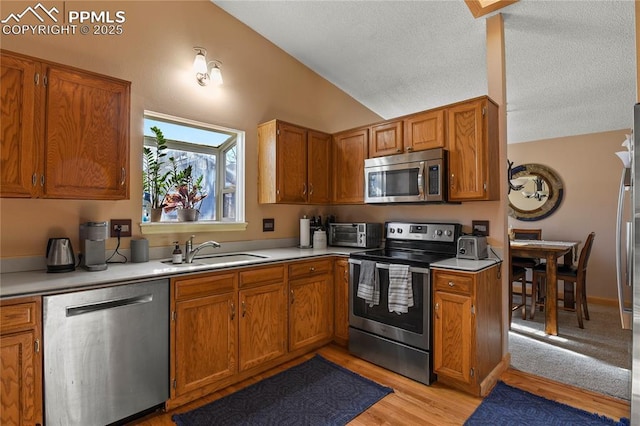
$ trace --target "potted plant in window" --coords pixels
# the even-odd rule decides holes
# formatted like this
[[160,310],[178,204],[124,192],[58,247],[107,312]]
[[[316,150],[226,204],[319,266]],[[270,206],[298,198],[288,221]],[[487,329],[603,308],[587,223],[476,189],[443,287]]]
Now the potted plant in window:
[[166,157],[167,143],[162,132],[158,127],[154,126],[149,129],[155,134],[155,141],[156,143],[155,150],[147,146],[143,147],[143,193],[149,194],[150,210],[150,222],[156,222],[160,221],[166,193],[169,188],[168,177],[171,171],[163,172],[163,167],[165,163],[164,157]]
[[173,169],[170,174],[169,182],[174,191],[167,194],[164,200],[164,208],[165,214],[177,209],[178,221],[197,221],[199,214],[198,206],[207,195],[202,193],[202,185],[203,177],[202,175],[197,178],[192,177],[193,169],[191,165],[179,171],[175,160],[172,156],[170,159]]

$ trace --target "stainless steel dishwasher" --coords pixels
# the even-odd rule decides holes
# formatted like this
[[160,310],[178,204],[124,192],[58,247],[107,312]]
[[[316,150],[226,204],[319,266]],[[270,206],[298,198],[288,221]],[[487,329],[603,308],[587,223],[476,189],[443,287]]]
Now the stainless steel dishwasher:
[[164,403],[169,397],[169,279],[162,279],[43,297],[44,347],[44,385],[45,421],[46,425],[104,425],[116,422]]

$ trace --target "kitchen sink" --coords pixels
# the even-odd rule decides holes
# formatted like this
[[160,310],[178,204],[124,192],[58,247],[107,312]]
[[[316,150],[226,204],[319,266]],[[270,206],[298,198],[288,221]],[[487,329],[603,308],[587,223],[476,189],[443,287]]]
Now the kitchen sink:
[[164,261],[161,263],[169,264],[173,266],[193,266],[206,265],[225,266],[229,266],[246,263],[262,259],[268,258],[268,256],[244,253],[237,253],[233,254],[229,254],[211,255],[196,257],[192,263],[173,264],[171,259]]

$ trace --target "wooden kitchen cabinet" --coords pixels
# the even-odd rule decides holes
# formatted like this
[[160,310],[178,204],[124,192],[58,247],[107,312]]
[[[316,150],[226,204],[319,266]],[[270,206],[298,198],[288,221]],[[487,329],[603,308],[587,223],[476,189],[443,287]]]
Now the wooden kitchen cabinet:
[[287,302],[284,269],[284,265],[271,267],[257,268],[247,271],[240,272],[240,282],[239,301],[240,317],[239,340],[239,370],[243,371],[280,357],[287,353],[286,337],[287,331]]
[[396,121],[382,123],[371,126],[370,130],[369,149],[369,157],[377,157],[381,156],[399,154],[404,151],[403,140],[403,123],[401,119]]
[[302,349],[317,347],[332,340],[333,336],[334,313],[333,272],[333,258],[324,258],[307,261],[291,263],[288,267],[289,285],[289,351],[291,352]]
[[278,120],[273,120],[258,126],[258,191],[259,203],[321,204],[330,202],[330,181],[329,166],[331,143],[331,135],[308,129]]
[[335,260],[334,273],[334,291],[335,299],[334,308],[334,340],[345,347],[348,343],[349,331],[349,266],[347,258],[339,258]]
[[339,133],[333,135],[332,158],[332,174],[333,178],[332,191],[332,204],[364,204],[364,161],[368,156],[369,128],[360,128]]
[[404,118],[404,150],[408,152],[413,151],[419,151],[436,148],[444,148],[446,143],[445,138],[445,109],[437,109],[418,113]]
[[502,358],[502,322],[500,264],[478,272],[464,272],[432,268],[434,296],[433,301],[434,332],[433,355],[434,370],[441,382],[478,396],[483,396],[491,389],[497,378],[492,372],[498,367]]
[[0,376],[0,425],[43,425],[42,371],[41,330],[41,297],[32,297],[4,301],[0,301],[0,357],[1,361]]
[[216,274],[205,274],[187,278],[173,279],[173,312],[171,325],[174,345],[172,368],[173,385],[172,390],[172,399],[232,376],[238,371],[237,362],[238,345],[237,304],[237,272],[226,272]]
[[499,179],[500,175],[498,129],[498,106],[486,96],[447,107],[447,118],[448,126],[447,139],[449,183],[449,201],[496,200],[500,197]]
[[129,198],[129,156],[130,82],[2,50],[0,54],[2,98],[16,100],[3,103],[0,147],[2,151],[0,197],[38,197],[47,198],[115,200]]

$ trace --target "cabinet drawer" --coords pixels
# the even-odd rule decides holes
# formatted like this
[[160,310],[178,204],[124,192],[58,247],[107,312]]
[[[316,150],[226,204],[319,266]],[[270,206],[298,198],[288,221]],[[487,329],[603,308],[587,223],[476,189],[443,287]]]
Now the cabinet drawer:
[[206,275],[185,279],[180,279],[175,281],[175,299],[180,300],[204,296],[212,294],[219,294],[235,290],[236,286],[237,275],[234,271],[233,273],[228,273],[212,275]]
[[37,306],[36,302],[30,302],[28,303],[22,303],[11,305],[5,305],[0,308],[0,332],[4,333],[20,329],[33,328],[36,326],[37,316]]
[[474,280],[472,275],[467,275],[444,272],[439,271],[434,274],[434,289],[437,291],[442,291],[453,292],[463,294],[471,295]]
[[284,280],[284,265],[267,267],[257,268],[252,268],[252,269],[240,272],[239,284],[241,288],[244,288],[255,285],[260,285],[268,283],[283,282]]
[[290,279],[314,274],[328,273],[332,271],[332,259],[319,259],[316,260],[301,262],[290,264],[288,270]]

